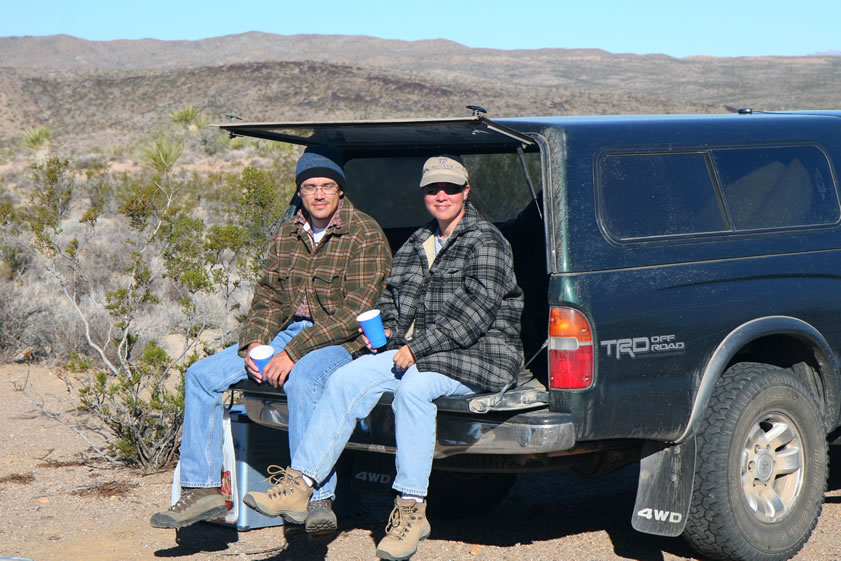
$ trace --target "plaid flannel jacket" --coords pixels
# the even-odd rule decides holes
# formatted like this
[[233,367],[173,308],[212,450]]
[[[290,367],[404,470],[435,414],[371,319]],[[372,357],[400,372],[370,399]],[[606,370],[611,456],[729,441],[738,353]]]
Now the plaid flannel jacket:
[[283,224],[266,259],[263,276],[256,285],[248,318],[239,338],[239,353],[244,356],[246,348],[253,342],[267,343],[291,322],[301,300],[306,295],[314,324],[292,339],[285,349],[294,362],[312,350],[331,345],[341,345],[352,353],[364,347],[355,317],[362,312],[373,308],[391,267],[391,251],[382,229],[370,216],[356,209],[345,196],[336,223],[332,221],[320,243],[313,249],[313,240],[300,221],[292,219]]
[[[384,325],[393,331],[388,348],[395,349],[405,344],[409,345],[420,371],[433,371],[495,392],[516,379],[523,364],[523,353],[520,330],[524,296],[516,281],[510,245],[497,228],[481,217],[469,202],[465,214],[429,268],[422,243],[434,234],[437,224],[433,221],[415,232],[395,254],[392,271],[377,305],[382,314]],[[412,341],[406,341],[405,333],[414,320],[415,326]]]

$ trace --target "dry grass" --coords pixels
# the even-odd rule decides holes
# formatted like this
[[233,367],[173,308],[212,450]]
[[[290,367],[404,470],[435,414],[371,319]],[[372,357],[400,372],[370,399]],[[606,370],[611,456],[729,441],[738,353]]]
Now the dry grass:
[[134,489],[139,486],[137,483],[124,481],[112,480],[104,482],[74,489],[69,492],[71,495],[83,497],[111,498],[112,497],[125,497]]
[[22,485],[27,485],[33,482],[36,479],[32,473],[25,473],[23,474],[11,474],[4,476],[0,477],[0,484],[4,484],[8,483]]
[[55,460],[49,459],[36,465],[36,467],[43,468],[49,468],[54,469],[72,467],[88,466],[92,461],[83,459],[71,460]]

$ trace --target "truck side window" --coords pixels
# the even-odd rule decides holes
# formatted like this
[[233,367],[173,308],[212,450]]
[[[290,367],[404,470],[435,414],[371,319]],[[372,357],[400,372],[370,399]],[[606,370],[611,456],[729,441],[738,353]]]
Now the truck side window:
[[632,239],[720,231],[727,230],[724,219],[704,154],[699,152],[671,154],[613,154],[602,157],[599,162],[599,194],[601,198],[602,219],[607,232],[617,239]]
[[793,147],[716,150],[711,153],[719,176],[735,230],[745,230],[826,224],[835,223],[839,218],[839,204],[831,173],[825,155],[815,146],[798,146]]
[[[600,199],[600,216],[605,229],[614,239],[631,241],[648,238],[719,232],[798,227],[837,223],[841,215],[837,191],[831,170],[825,154],[817,146],[788,146],[715,149],[690,152],[605,154],[598,161],[598,195]],[[716,177],[719,184],[723,206],[716,195]]]

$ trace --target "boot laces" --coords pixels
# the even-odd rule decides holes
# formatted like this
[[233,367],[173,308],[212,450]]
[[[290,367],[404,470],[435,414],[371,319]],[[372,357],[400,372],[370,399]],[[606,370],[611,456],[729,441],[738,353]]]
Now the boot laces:
[[416,511],[416,505],[401,505],[397,504],[392,511],[386,530],[387,535],[397,539],[402,540],[412,525],[412,521],[418,518],[414,515]]
[[308,503],[308,511],[313,511],[323,509],[332,510],[332,499],[321,499],[316,501],[312,501]]
[[271,465],[266,469],[269,475],[268,480],[271,486],[266,493],[270,498],[274,498],[285,495],[294,491],[295,487],[299,484],[293,476],[287,472],[285,468],[277,465]]
[[193,504],[194,500],[192,493],[187,492],[181,495],[181,496],[175,504],[171,506],[169,510],[175,512],[179,512],[183,511],[187,509]]
[[187,488],[182,490],[181,496],[175,504],[171,506],[169,510],[175,512],[181,512],[191,507],[198,499],[201,494],[208,494],[206,492],[202,493],[202,489],[198,488]]

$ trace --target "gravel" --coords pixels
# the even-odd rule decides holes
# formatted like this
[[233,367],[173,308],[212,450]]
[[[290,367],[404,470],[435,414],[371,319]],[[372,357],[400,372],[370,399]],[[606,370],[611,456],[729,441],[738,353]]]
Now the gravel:
[[[96,459],[78,433],[41,413],[35,402],[70,419],[75,413],[62,379],[52,370],[15,364],[0,366],[0,502],[3,506],[5,523],[0,528],[0,559],[19,557],[36,561],[148,560],[158,558],[199,560],[226,559],[313,561],[375,560],[375,545],[383,535],[391,504],[388,495],[374,495],[347,502],[340,517],[340,532],[332,541],[310,542],[300,527],[275,527],[239,532],[221,525],[201,524],[180,531],[152,529],[148,522],[150,515],[169,503],[171,472],[146,475]],[[504,502],[492,510],[464,520],[431,519],[432,537],[422,543],[413,561],[481,560],[486,561],[611,561],[627,559],[642,561],[669,561],[698,559],[682,540],[643,535],[631,529],[630,518],[636,487],[637,467],[630,466],[598,480],[585,480],[565,471],[521,475]],[[830,477],[823,514],[811,538],[796,561],[841,560],[841,449],[833,449]],[[86,433],[96,446],[103,441],[93,433]]]

